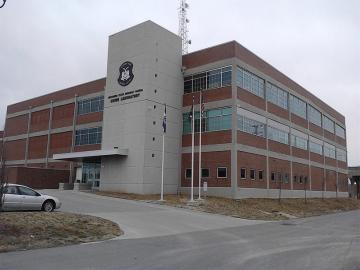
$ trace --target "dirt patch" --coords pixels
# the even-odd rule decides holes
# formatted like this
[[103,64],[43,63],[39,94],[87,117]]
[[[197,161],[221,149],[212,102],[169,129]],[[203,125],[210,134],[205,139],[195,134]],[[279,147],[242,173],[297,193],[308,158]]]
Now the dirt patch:
[[[166,195],[164,204],[167,205],[206,212],[219,214],[248,219],[267,220],[284,220],[295,217],[306,217],[353,210],[360,209],[360,200],[348,198],[314,198],[308,199],[306,204],[303,198],[283,199],[280,204],[277,199],[260,199],[254,198],[235,200],[226,198],[214,197],[209,197],[203,202],[192,204],[188,204],[189,197],[185,195]],[[157,202],[159,199],[159,195],[143,195],[112,192],[96,192],[96,194],[101,195],[126,199],[150,202]]]
[[0,252],[41,248],[45,248],[59,246],[111,239],[123,233],[117,224],[101,218],[85,215],[57,212],[48,213],[40,212],[0,212]]

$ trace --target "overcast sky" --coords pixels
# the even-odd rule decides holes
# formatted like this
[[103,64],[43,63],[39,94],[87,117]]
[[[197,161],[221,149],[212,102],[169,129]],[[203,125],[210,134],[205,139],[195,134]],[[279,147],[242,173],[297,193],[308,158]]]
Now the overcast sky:
[[[346,117],[349,165],[360,165],[360,114],[359,110],[360,92],[360,0],[304,0],[300,1],[286,0],[265,0],[261,1],[237,0],[189,0],[189,28],[192,41],[190,52],[232,40],[236,40],[336,109]],[[176,33],[178,29],[178,0],[105,0],[101,1],[89,0],[7,0],[5,7],[0,10],[0,128],[4,125],[6,105],[106,76],[107,48],[109,35],[149,19]]]

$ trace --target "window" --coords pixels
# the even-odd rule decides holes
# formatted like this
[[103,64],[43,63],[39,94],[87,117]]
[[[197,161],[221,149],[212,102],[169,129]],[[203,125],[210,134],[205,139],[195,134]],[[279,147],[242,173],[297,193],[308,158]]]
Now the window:
[[225,167],[218,167],[217,170],[217,178],[227,178],[227,168]]
[[226,86],[231,85],[231,79],[232,67],[228,66],[204,72],[184,77],[184,93],[189,93],[209,89],[217,88]]
[[184,93],[191,93],[192,91],[192,82],[193,84],[192,76],[187,76],[189,77],[185,77],[184,80]]
[[333,120],[332,122],[332,120],[325,116],[323,118],[323,124],[324,129],[332,133],[334,133],[335,125]]
[[288,173],[285,173],[284,176],[284,183],[289,183],[289,177]]
[[22,195],[31,196],[38,196],[38,193],[31,189],[25,187],[19,186],[18,187],[18,188],[20,192]]
[[306,103],[300,99],[292,95],[290,95],[290,108],[292,113],[296,114],[296,115],[305,119],[307,118],[306,115]]
[[209,168],[202,168],[202,170],[201,177],[204,178],[208,178],[210,176],[210,172]]
[[319,111],[310,105],[308,105],[308,111],[309,121],[314,124],[320,127],[322,126],[321,115],[320,111]]
[[297,183],[297,175],[294,175],[293,178],[293,182],[296,183]]
[[81,145],[96,144],[100,144],[102,140],[102,127],[95,127],[93,128],[88,128],[77,130],[76,129],[75,141],[75,145]]
[[302,150],[306,150],[308,149],[307,142],[308,144],[308,140],[294,135],[291,135],[291,145],[297,148],[304,149]]
[[250,178],[251,180],[255,180],[256,176],[256,172],[255,169],[250,169]]
[[343,128],[337,124],[335,126],[335,131],[336,135],[344,139],[345,139],[345,129]]
[[258,178],[259,180],[263,180],[263,172],[264,171],[260,170],[258,172]]
[[191,168],[187,168],[185,171],[185,178],[191,178],[192,174],[192,172]]
[[271,179],[274,183],[275,179],[275,172],[271,172]]
[[236,80],[237,86],[238,86],[262,98],[264,98],[264,87],[265,83],[263,79],[254,74],[249,72],[242,68],[238,67],[237,68]]
[[238,129],[244,132],[252,134],[258,136],[265,137],[265,132],[266,128],[264,127],[266,126],[265,124],[252,119],[246,117],[241,115],[238,115]]
[[289,144],[289,133],[286,132],[272,127],[270,126],[269,125],[267,130],[268,134],[268,138],[271,140],[272,140],[285,144]]
[[300,184],[303,183],[303,176],[301,176],[303,175],[299,176],[299,182]]
[[324,153],[325,157],[327,157],[335,159],[336,153],[335,148],[336,147],[332,145],[327,143],[324,143]]
[[19,193],[16,186],[7,186],[5,189],[4,194],[6,194],[19,195]]
[[246,179],[246,168],[241,168],[240,171],[240,178],[242,179]]
[[104,96],[98,96],[98,97],[87,99],[81,100],[77,102],[77,111],[78,115],[87,114],[89,113],[103,111],[104,107]]
[[279,171],[277,174],[278,178],[277,176],[278,181],[282,183],[283,178],[282,180],[282,175]]
[[[218,108],[209,110],[204,112],[204,116],[202,120],[202,131],[214,131],[231,129],[231,120],[232,110],[229,106],[224,108]],[[189,113],[185,113],[183,116],[183,134],[191,134],[191,122],[189,119]],[[199,112],[195,112],[195,132],[199,132],[200,116]]]
[[316,153],[320,155],[324,154],[322,153],[323,151],[323,146],[317,143],[310,141],[309,142],[309,147],[311,152]]
[[304,184],[307,184],[307,176],[304,176],[304,180],[303,178],[304,181]]
[[201,74],[194,75],[193,78],[193,89],[194,93],[196,91],[205,90],[207,87],[206,83],[207,81],[206,77],[206,73],[199,73]]
[[341,161],[346,162],[347,158],[346,158],[347,156],[346,151],[345,151],[341,149],[337,148],[336,151],[337,160]]
[[266,90],[267,94],[267,100],[276,105],[286,110],[288,110],[288,93],[284,90],[268,82]]

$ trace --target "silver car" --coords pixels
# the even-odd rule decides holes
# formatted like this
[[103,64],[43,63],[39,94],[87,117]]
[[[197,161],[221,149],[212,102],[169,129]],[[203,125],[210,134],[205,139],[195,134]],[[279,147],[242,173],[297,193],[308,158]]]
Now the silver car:
[[40,194],[40,193],[28,187],[22,185],[12,184],[7,184],[5,187],[3,199],[3,210],[6,211],[41,210],[48,212],[50,212],[61,207],[61,202],[55,197],[49,196],[44,194]]

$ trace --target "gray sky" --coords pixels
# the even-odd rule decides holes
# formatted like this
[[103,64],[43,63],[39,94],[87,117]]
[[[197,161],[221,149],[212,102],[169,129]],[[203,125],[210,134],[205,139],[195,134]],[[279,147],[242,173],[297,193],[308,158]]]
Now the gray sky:
[[[190,35],[192,40],[191,51],[229,41],[236,40],[343,114],[346,118],[348,145],[348,165],[360,165],[360,115],[359,111],[360,89],[360,0],[304,0],[300,1],[286,0],[221,0],[189,0]],[[5,7],[0,10],[0,127],[3,126],[7,105],[40,95],[102,77],[106,75],[107,45],[109,35],[149,19],[176,33],[178,29],[178,0],[133,0],[129,1],[109,0],[98,1],[92,0],[7,0]]]

